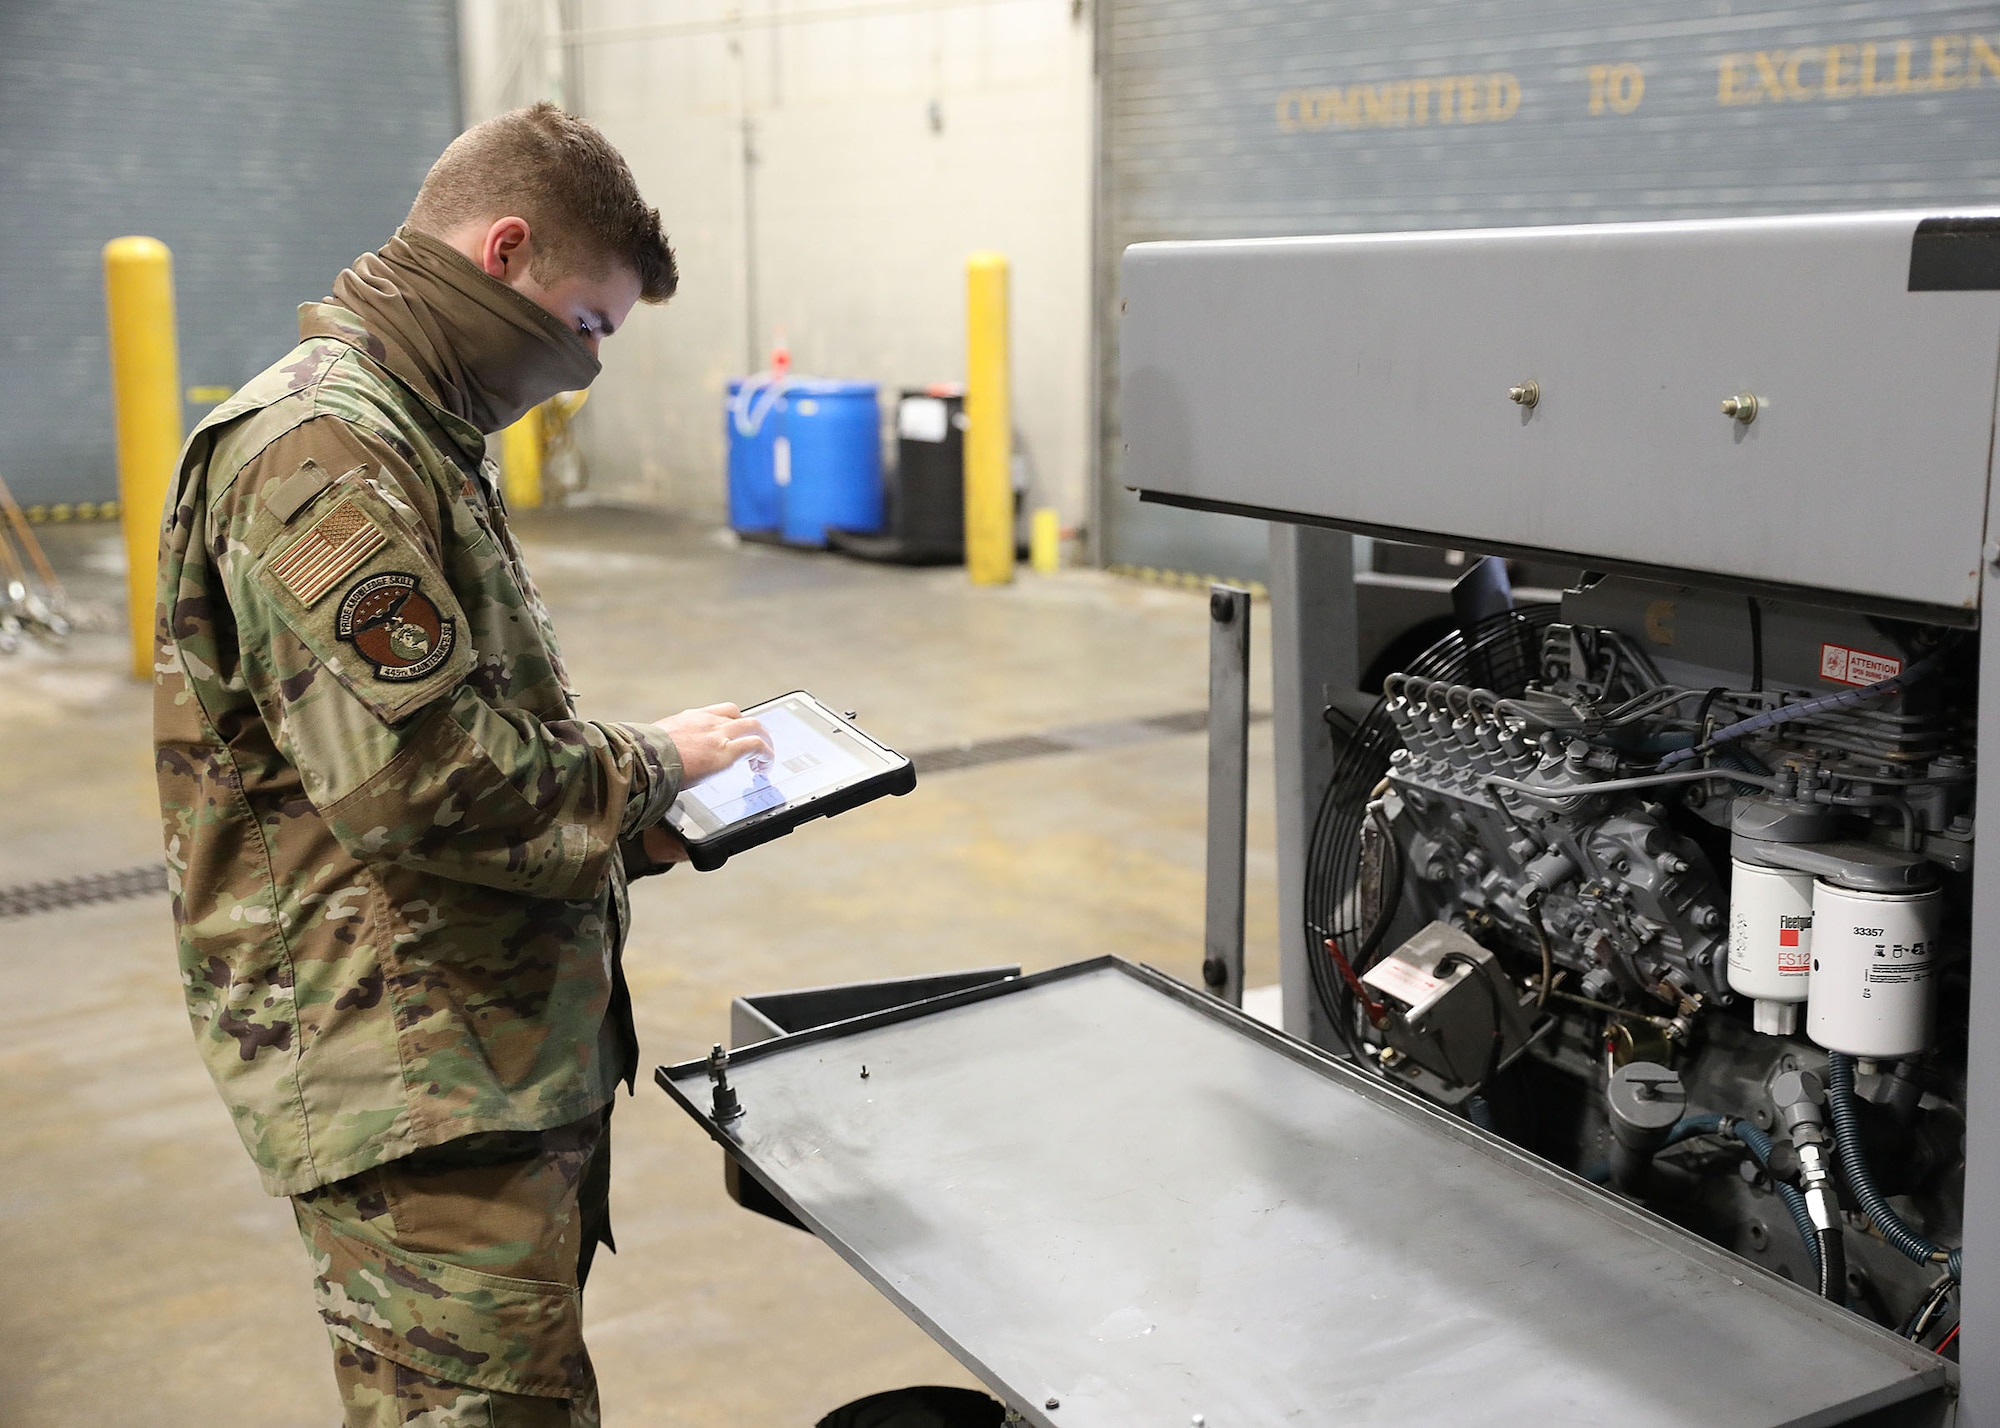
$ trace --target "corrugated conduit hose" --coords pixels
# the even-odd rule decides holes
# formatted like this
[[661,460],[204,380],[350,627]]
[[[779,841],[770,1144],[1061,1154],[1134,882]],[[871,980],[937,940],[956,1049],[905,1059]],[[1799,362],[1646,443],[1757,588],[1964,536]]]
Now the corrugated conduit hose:
[[[1770,1136],[1750,1122],[1719,1114],[1700,1114],[1686,1117],[1674,1124],[1661,1148],[1701,1135],[1727,1135],[1736,1138],[1769,1175],[1773,1145]],[[1771,1174],[1771,1182],[1793,1219],[1811,1260],[1815,1277],[1823,1276],[1822,1246],[1802,1192],[1787,1182]]]
[[1944,651],[1938,650],[1910,665],[1897,674],[1863,687],[1853,688],[1764,711],[1716,730],[1702,743],[1667,754],[1656,767],[1661,771],[1672,770],[1723,744],[1755,734],[1784,723],[1838,711],[1897,691],[1928,675],[1941,662]]
[[1854,1101],[1854,1058],[1840,1053],[1829,1054],[1827,1088],[1840,1172],[1852,1196],[1886,1243],[1917,1263],[1943,1263],[1953,1279],[1962,1279],[1962,1248],[1944,1249],[1907,1226],[1891,1208],[1875,1184],[1865,1159]]

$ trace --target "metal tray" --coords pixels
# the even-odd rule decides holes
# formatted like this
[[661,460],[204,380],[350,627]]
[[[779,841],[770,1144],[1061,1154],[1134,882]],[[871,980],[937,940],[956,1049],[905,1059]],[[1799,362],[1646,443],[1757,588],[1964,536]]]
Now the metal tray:
[[1107,957],[775,1039],[734,1054],[728,1071],[743,1114],[717,1124],[704,1060],[658,1069],[656,1080],[779,1200],[1032,1423],[1052,1428],[1206,1424],[1208,1428],[1297,1425],[1777,1425],[1945,1423],[1957,1370],[1935,1356],[1154,971]]

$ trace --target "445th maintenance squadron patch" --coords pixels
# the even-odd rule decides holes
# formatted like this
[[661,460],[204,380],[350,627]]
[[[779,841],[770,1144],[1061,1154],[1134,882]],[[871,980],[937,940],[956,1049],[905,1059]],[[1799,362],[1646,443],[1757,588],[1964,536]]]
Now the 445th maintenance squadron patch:
[[455,641],[455,621],[442,615],[434,602],[420,591],[418,578],[402,572],[382,572],[359,582],[344,595],[336,615],[335,632],[339,639],[350,644],[372,664],[376,678],[398,682],[418,680],[440,667],[450,655]]

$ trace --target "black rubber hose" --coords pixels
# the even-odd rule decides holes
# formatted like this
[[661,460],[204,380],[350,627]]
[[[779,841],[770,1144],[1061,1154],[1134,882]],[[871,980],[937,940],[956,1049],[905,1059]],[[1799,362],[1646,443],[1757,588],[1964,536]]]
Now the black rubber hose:
[[1826,1229],[1816,1229],[1816,1239],[1819,1252],[1820,1297],[1844,1306],[1846,1302],[1846,1261],[1843,1238],[1839,1226]]
[[1861,1133],[1854,1103],[1854,1060],[1843,1053],[1829,1054],[1827,1088],[1841,1174],[1851,1194],[1886,1243],[1915,1262],[1928,1264],[1943,1261],[1953,1279],[1962,1279],[1962,1247],[1947,1251],[1906,1225],[1891,1208],[1875,1184],[1864,1155]]

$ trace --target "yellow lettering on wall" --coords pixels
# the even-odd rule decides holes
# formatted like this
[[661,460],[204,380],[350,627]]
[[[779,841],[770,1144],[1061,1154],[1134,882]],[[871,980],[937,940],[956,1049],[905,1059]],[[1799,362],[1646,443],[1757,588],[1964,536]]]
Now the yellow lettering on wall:
[[1745,54],[1727,54],[1721,57],[1718,67],[1718,105],[1731,106],[1758,102],[1761,96],[1754,90],[1746,91],[1741,87],[1741,63],[1750,57]]
[[[1920,39],[1873,40],[1723,54],[1717,58],[1717,105],[1734,106],[1956,91],[2000,80],[2000,40],[1974,33],[1928,36],[1928,70],[1914,72]],[[1282,91],[1275,97],[1274,116],[1280,132],[1507,122],[1518,113],[1524,95],[1519,79],[1511,72],[1495,71]],[[1642,102],[1647,78],[1639,64],[1604,63],[1587,66],[1589,114],[1631,114]]]
[[1931,44],[1930,69],[1927,87],[1933,90],[1956,90],[1966,83],[1963,65],[1964,37],[1953,35],[1933,37]]
[[1639,66],[1628,62],[1614,65],[1593,65],[1588,68],[1589,101],[1588,112],[1593,115],[1601,115],[1607,111],[1621,115],[1633,112],[1642,100],[1644,91],[1644,74]]
[[[1274,100],[1274,119],[1281,132],[1404,127],[1437,124],[1501,122],[1513,117],[1523,100],[1519,78],[1505,71],[1479,74],[1444,76],[1283,91]],[[1635,66],[1613,66],[1613,107],[1635,105],[1644,83]]]
[[1361,127],[1361,97],[1364,86],[1357,85],[1344,92],[1338,88],[1331,88],[1320,92],[1315,108],[1317,122],[1315,127],[1324,127],[1329,123],[1342,128]]
[[1362,109],[1366,127],[1395,127],[1404,124],[1404,110],[1408,89],[1407,84],[1388,84],[1365,87],[1362,97]]
[[1783,91],[1786,98],[1794,100],[1809,100],[1815,97],[1812,90],[1801,81],[1801,68],[1806,64],[1817,62],[1823,64],[1823,53],[1816,46],[1793,50],[1788,53],[1782,68]]
[[1861,45],[1861,64],[1860,91],[1864,96],[1893,92],[1893,84],[1880,81],[1876,78],[1877,47],[1874,42],[1866,42]]
[[1412,123],[1419,126],[1426,125],[1429,121],[1431,84],[1429,80],[1420,78],[1408,81],[1409,93],[1409,116]]
[[1627,114],[1635,111],[1643,99],[1645,87],[1644,71],[1637,64],[1622,63],[1613,67],[1610,76],[1610,90],[1609,101],[1614,113]]
[[1483,122],[1487,116],[1483,111],[1480,76],[1473,75],[1460,77],[1456,81],[1460,122],[1465,123]]
[[[1920,41],[1910,38],[1726,54],[1717,59],[1717,104],[1731,106],[1785,100],[1840,99],[1948,91],[1980,86],[1989,78],[2000,79],[2000,50],[1983,34],[1948,34],[1929,37],[1928,71],[1915,73],[1915,59]],[[1601,105],[1594,100],[1592,113],[1600,112]]]
[[1776,54],[1761,51],[1755,53],[1754,60],[1759,86],[1758,100],[1769,99],[1781,101],[1786,97],[1780,71],[1784,52],[1779,50]]
[[1911,73],[1911,42],[1907,40],[1899,40],[1896,44],[1895,79],[1895,87],[1898,93],[1906,93],[1923,86],[1913,85]]
[[1975,86],[1979,85],[1987,73],[2000,79],[2000,56],[1984,36],[1974,35],[1971,39],[1972,64],[1968,66],[1970,82]]

